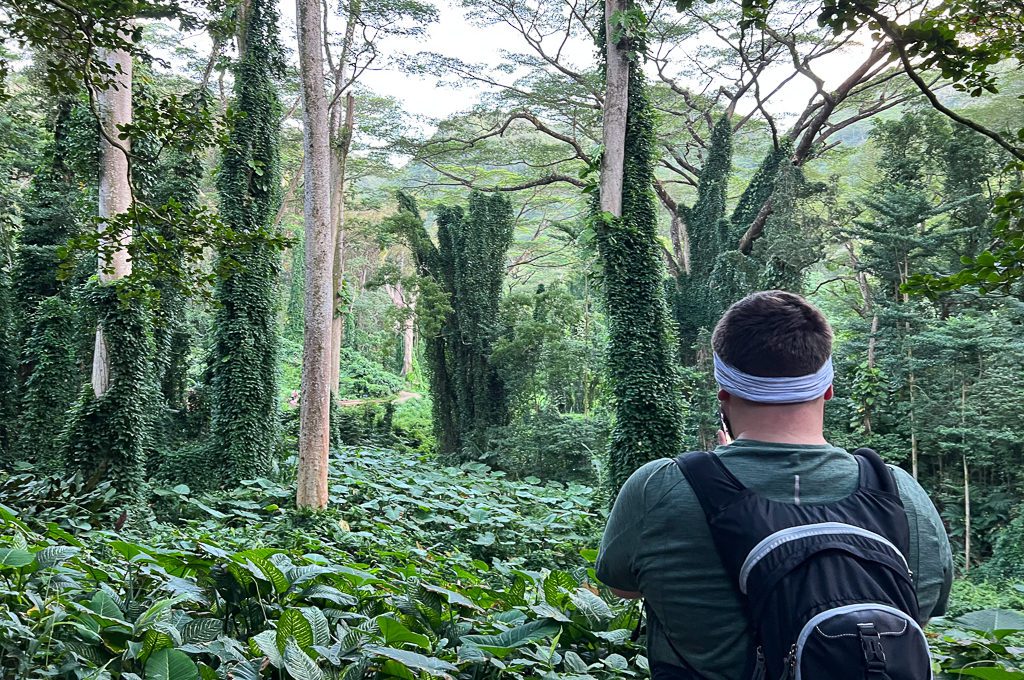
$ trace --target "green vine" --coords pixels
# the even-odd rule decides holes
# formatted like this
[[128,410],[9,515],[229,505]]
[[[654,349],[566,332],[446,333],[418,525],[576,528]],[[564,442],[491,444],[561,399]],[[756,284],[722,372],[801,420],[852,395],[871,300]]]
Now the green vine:
[[690,273],[683,272],[677,277],[673,308],[679,340],[680,355],[686,364],[692,362],[695,355],[695,346],[700,330],[713,328],[721,313],[721,301],[709,285],[713,271],[723,250],[728,247],[729,225],[725,218],[727,186],[731,172],[732,150],[732,125],[728,116],[723,116],[714,127],[707,157],[698,179],[698,195],[693,207],[680,206],[680,215],[687,227],[690,241]]
[[71,472],[80,472],[91,486],[108,479],[117,490],[125,508],[140,506],[146,497],[146,470],[157,395],[152,367],[153,344],[149,310],[145,299],[129,297],[127,302],[118,290],[126,279],[102,284],[95,278],[82,289],[81,300],[96,312],[99,325],[104,335],[109,363],[109,389],[98,398],[88,383],[70,413],[62,447],[62,457]]

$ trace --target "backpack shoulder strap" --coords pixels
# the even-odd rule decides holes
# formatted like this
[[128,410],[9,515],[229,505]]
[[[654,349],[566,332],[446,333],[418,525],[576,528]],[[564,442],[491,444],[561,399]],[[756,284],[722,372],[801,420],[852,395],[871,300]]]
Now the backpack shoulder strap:
[[852,454],[857,458],[860,469],[860,488],[892,494],[898,494],[898,490],[893,473],[877,453],[869,448],[858,448]]
[[689,483],[707,518],[710,518],[748,492],[747,488],[727,469],[715,453],[703,451],[697,451],[682,454],[676,458],[675,462]]

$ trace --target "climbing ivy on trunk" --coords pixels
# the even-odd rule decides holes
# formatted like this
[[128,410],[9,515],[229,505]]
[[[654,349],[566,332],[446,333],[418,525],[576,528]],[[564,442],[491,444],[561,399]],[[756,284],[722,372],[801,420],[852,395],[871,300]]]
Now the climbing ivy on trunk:
[[277,319],[277,284],[280,265],[280,252],[270,239],[280,194],[279,131],[281,108],[274,80],[283,72],[275,5],[267,0],[253,0],[247,7],[241,42],[244,48],[235,69],[235,78],[232,125],[217,181],[223,220],[236,232],[249,235],[265,232],[268,239],[251,238],[246,248],[227,248],[219,254],[237,264],[218,280],[215,295],[218,305],[213,325],[214,337],[211,359],[212,446],[211,457],[221,469],[217,479],[223,486],[269,473],[278,432],[277,381],[278,330]]
[[664,293],[664,270],[658,238],[655,199],[652,192],[654,132],[654,119],[646,91],[645,79],[639,64],[631,60],[629,68],[628,100],[623,178],[622,218],[615,218],[594,208],[593,220],[601,263],[609,339],[607,367],[615,405],[615,422],[610,444],[609,468],[612,487],[617,490],[633,471],[650,460],[676,454],[681,439],[682,409],[680,399],[680,381],[675,362],[675,339],[670,327],[670,316]]
[[490,358],[498,333],[499,310],[505,273],[507,252],[512,242],[514,220],[510,201],[503,196],[474,192],[470,197],[468,208],[440,206],[437,215],[437,244],[431,239],[411,197],[399,193],[399,212],[388,221],[386,228],[404,240],[413,252],[417,268],[417,317],[424,344],[434,406],[434,424],[441,453],[451,458],[475,459],[486,453],[490,428],[508,423],[508,406],[505,386]]

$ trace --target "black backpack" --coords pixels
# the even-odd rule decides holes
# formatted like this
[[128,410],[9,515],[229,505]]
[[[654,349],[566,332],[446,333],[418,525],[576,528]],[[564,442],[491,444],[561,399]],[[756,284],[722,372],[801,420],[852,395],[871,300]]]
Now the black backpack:
[[892,473],[874,451],[862,448],[854,452],[860,468],[859,486],[850,496],[833,503],[817,505],[777,502],[761,497],[740,483],[713,453],[693,451],[675,460],[697,496],[705,513],[718,554],[741,593],[757,648],[749,662],[746,677],[791,680],[926,680],[932,677],[927,642],[920,626],[918,603],[908,563],[909,525]]

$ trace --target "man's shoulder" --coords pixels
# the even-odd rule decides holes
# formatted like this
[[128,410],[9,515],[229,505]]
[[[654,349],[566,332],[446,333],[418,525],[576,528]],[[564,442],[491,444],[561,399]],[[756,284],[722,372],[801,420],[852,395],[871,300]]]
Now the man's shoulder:
[[636,510],[649,511],[659,506],[669,494],[674,495],[680,493],[691,497],[692,490],[673,459],[665,457],[651,461],[634,471],[619,491],[619,497]]
[[905,505],[910,504],[917,510],[931,510],[934,506],[927,492],[911,474],[899,466],[891,464],[887,464],[893,474],[900,495]]

